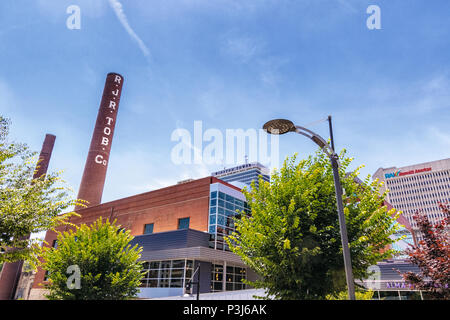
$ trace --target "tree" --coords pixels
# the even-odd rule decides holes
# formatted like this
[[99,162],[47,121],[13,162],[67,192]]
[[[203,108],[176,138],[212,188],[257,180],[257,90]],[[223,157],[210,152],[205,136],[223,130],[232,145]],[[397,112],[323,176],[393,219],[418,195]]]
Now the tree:
[[450,300],[450,241],[449,232],[450,212],[449,205],[439,204],[444,217],[437,224],[433,225],[425,214],[417,212],[415,216],[413,217],[417,224],[420,232],[423,237],[416,245],[406,249],[406,253],[409,257],[409,261],[418,266],[421,272],[417,274],[413,272],[407,272],[402,274],[404,280],[413,285],[416,289],[426,291],[428,298],[435,300]]
[[[367,291],[356,291],[355,294],[356,300],[372,300],[374,292],[375,291],[369,290]],[[327,295],[326,298],[328,300],[347,300],[349,299],[347,291],[343,291],[335,295]]]
[[56,248],[44,248],[42,268],[47,271],[48,284],[44,285],[49,291],[47,298],[54,300],[120,300],[136,297],[142,276],[142,264],[138,262],[142,248],[138,248],[137,243],[133,248],[129,243],[132,238],[129,231],[124,231],[115,225],[115,220],[112,224],[107,220],[103,223],[101,217],[90,226],[83,224],[75,229],[64,232],[58,232]]
[[37,256],[40,249],[37,239],[29,239],[30,234],[45,231],[66,223],[71,215],[76,215],[72,212],[63,213],[63,211],[78,203],[70,198],[70,190],[60,177],[61,172],[51,173],[33,180],[33,175],[38,161],[35,152],[31,152],[26,144],[9,142],[8,137],[10,120],[0,116],[0,249],[0,263],[27,260],[37,264]]
[[[241,218],[236,220],[236,231],[227,240],[233,252],[239,255],[245,263],[260,276],[259,280],[246,282],[256,288],[265,288],[267,295],[280,299],[325,299],[326,295],[338,296],[346,287],[343,259],[332,169],[329,159],[320,149],[315,156],[310,156],[296,164],[296,155],[286,159],[280,171],[275,171],[269,183],[259,179],[259,189],[253,183],[250,190],[243,190],[252,213],[248,216],[242,213]],[[395,233],[399,228],[395,220],[397,216],[392,217],[394,210],[388,211],[386,206],[382,206],[385,194],[380,196],[379,192],[381,184],[376,181],[370,182],[370,175],[363,181],[356,179],[361,166],[351,173],[346,174],[346,170],[353,159],[345,157],[345,150],[340,153],[340,176],[344,191],[343,201],[354,275],[355,279],[364,279],[368,277],[368,267],[391,256],[395,250],[381,250],[395,241],[388,237]]]

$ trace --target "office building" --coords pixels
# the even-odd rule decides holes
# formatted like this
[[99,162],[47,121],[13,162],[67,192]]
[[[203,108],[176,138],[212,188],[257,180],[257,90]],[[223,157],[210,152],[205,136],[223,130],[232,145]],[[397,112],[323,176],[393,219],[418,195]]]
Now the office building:
[[[374,173],[373,177],[385,182],[381,190],[383,193],[387,188],[389,191],[386,200],[395,208],[402,211],[404,216],[412,227],[412,231],[417,231],[417,225],[413,218],[416,213],[420,212],[427,215],[429,219],[432,223],[438,223],[444,216],[439,207],[439,203],[446,203],[450,201],[450,158],[441,160],[401,167],[380,168]],[[421,240],[421,235],[417,233],[417,240]]]
[[262,176],[263,181],[270,182],[270,172],[268,168],[257,162],[252,163],[248,163],[231,168],[218,171],[211,174],[211,175],[224,181],[228,182],[232,184],[239,183],[244,184],[244,186],[250,186],[252,181],[254,181],[257,188],[259,185],[259,176]]

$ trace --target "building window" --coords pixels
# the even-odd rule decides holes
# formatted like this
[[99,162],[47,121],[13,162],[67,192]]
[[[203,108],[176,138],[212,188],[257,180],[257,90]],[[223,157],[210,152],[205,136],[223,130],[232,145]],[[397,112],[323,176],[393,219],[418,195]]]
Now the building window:
[[144,234],[151,234],[153,233],[153,229],[154,225],[153,223],[149,224],[145,224],[144,227]]
[[211,292],[224,291],[228,291],[241,290],[246,289],[246,285],[241,281],[246,279],[246,269],[244,268],[232,266],[227,266],[225,271],[223,265],[217,264],[212,264],[211,285]]
[[55,239],[54,241],[53,239],[52,248],[55,248],[56,250],[57,246],[57,240]]
[[[220,192],[215,191],[211,193],[211,198],[209,214],[209,223],[208,230],[210,234],[210,241],[209,246],[214,249],[230,251],[230,249],[224,239],[224,237],[231,235],[235,230],[235,218],[239,218],[242,213],[248,215],[250,214],[250,209],[247,203],[230,195]],[[218,202],[214,201],[217,196]]]
[[182,218],[178,220],[178,229],[188,229],[189,227],[190,218],[189,217],[187,218]]
[[193,260],[167,260],[163,261],[150,261],[143,264],[144,277],[141,281],[140,287],[161,288],[182,288],[185,284],[192,276],[193,264]]

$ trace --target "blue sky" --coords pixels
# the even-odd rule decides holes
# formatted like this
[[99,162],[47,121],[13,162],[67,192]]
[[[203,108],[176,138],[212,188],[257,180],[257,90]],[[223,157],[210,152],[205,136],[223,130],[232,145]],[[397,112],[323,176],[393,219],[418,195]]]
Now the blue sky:
[[[299,125],[307,125],[332,114],[337,149],[345,147],[355,159],[354,164],[365,164],[363,175],[374,173],[379,167],[402,166],[449,157],[450,143],[449,123],[450,117],[450,2],[446,0],[300,0],[296,1],[278,0],[113,0],[1,0],[0,5],[0,113],[12,119],[12,138],[29,144],[32,149],[39,151],[46,132],[57,135],[50,170],[64,170],[63,176],[77,193],[107,72],[119,72],[125,79],[103,197],[103,202],[174,184],[181,179],[205,177],[209,172],[221,169],[219,165],[175,165],[169,157],[175,144],[170,135],[177,127],[193,131],[194,120],[203,120],[203,129],[258,129],[271,118],[290,118]],[[280,137],[280,159],[297,151],[302,158],[315,151],[315,144],[294,134]],[[381,8],[381,30],[370,30],[366,27],[367,7],[373,3]],[[81,30],[68,30],[66,8],[77,4],[81,10]],[[327,124],[323,121],[309,127],[328,138]]]

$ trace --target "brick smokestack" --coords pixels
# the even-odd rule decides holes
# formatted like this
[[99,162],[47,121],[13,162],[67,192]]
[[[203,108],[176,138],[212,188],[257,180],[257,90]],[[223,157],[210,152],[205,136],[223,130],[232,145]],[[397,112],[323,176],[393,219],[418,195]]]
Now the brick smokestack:
[[[106,175],[109,158],[119,104],[124,80],[122,76],[116,73],[109,73],[107,76],[102,98],[89,150],[77,198],[88,201],[87,205],[88,207],[100,204],[102,196]],[[78,210],[83,207],[78,206],[74,209]]]
[[[0,274],[0,300],[5,300],[14,299],[15,293],[20,276],[23,264],[23,261],[17,261],[12,263],[5,263],[2,270]],[[39,158],[33,177],[34,180],[46,174],[49,164],[56,137],[50,134],[46,134],[45,139],[42,146]],[[29,235],[24,238],[29,240]]]
[[46,134],[45,138],[40,154],[38,163],[33,178],[34,179],[38,178],[47,173],[47,171],[49,164],[54,145],[56,137],[57,136],[55,136],[51,134]]

